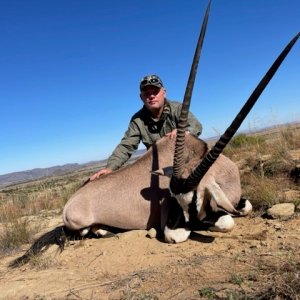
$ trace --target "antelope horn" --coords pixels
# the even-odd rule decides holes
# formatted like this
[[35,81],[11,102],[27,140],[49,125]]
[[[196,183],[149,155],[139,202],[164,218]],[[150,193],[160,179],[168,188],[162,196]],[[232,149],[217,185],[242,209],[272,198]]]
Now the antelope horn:
[[259,97],[274,75],[289,52],[296,42],[300,35],[300,31],[289,43],[277,58],[273,64],[254,90],[245,104],[235,118],[231,124],[212,149],[209,151],[200,164],[190,175],[184,182],[182,188],[181,193],[185,193],[194,189],[195,189],[203,177],[211,166],[216,160],[219,156],[225,147],[229,142],[240,126],[243,121],[246,117]]
[[173,175],[171,179],[170,186],[171,191],[177,186],[181,176],[183,172],[184,159],[183,155],[185,139],[185,131],[187,126],[187,122],[190,104],[196,75],[200,56],[201,51],[205,35],[208,19],[211,1],[209,1],[203,21],[202,26],[194,56],[185,92],[179,121],[177,131],[175,150],[174,154],[173,169]]

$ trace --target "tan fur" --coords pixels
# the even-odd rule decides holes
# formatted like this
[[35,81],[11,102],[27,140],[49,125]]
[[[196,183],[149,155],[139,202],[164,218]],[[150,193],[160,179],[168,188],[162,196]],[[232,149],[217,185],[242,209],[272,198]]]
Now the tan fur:
[[[155,145],[143,156],[134,163],[117,171],[104,176],[97,180],[89,183],[77,191],[69,200],[66,204],[63,213],[63,219],[65,224],[69,229],[77,230],[89,227],[96,224],[111,226],[124,229],[149,229],[153,227],[157,228],[164,227],[160,220],[165,221],[165,212],[160,203],[166,199],[170,198],[169,187],[169,179],[165,177],[159,177],[155,175],[150,175],[152,171],[173,165],[174,142],[168,138],[163,138]],[[199,188],[199,193],[204,196],[205,191],[205,187],[210,185],[213,179],[222,189],[231,203],[235,206],[240,198],[241,192],[239,174],[238,169],[234,163],[226,157],[221,155],[209,170],[200,183]],[[207,147],[205,143],[191,135],[186,135],[185,152],[185,174],[189,174],[192,169],[199,163],[207,151]]]

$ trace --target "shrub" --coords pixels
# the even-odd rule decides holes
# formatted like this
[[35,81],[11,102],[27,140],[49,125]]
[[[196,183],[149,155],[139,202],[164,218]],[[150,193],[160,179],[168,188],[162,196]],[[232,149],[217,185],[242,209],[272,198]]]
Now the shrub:
[[235,148],[239,148],[253,146],[257,146],[265,144],[266,141],[265,138],[258,136],[253,136],[244,134],[240,134],[234,137],[233,137],[229,144],[229,147]]
[[36,225],[37,226],[30,226],[28,218],[19,218],[3,225],[3,228],[0,234],[0,251],[5,253],[17,249],[23,244],[31,242],[32,236],[38,232],[40,228]]

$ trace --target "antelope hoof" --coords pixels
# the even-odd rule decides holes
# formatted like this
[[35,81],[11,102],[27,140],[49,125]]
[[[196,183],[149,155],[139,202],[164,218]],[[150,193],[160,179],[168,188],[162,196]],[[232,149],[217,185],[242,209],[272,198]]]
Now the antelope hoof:
[[99,226],[93,226],[91,229],[92,232],[98,237],[110,237],[114,235],[113,233],[104,229],[103,229]]
[[83,237],[87,235],[90,230],[90,227],[89,227],[79,230],[79,233],[81,237]]
[[223,215],[215,222],[214,226],[209,228],[209,230],[213,231],[224,232],[228,232],[232,230],[235,224],[233,219],[232,216],[228,215]]
[[185,228],[183,228],[171,229],[166,226],[164,230],[165,240],[166,242],[171,243],[180,243],[185,241],[189,238],[191,231]]

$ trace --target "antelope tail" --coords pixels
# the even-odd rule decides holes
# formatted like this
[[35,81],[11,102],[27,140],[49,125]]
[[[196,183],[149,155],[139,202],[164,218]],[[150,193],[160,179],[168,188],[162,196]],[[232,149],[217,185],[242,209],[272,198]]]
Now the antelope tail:
[[51,231],[46,233],[36,240],[28,250],[20,257],[11,262],[9,265],[10,268],[15,268],[23,265],[29,262],[31,258],[41,253],[47,249],[50,245],[58,245],[61,253],[64,249],[64,246],[67,238],[72,236],[74,233],[69,230],[64,226],[61,226],[57,227]]

